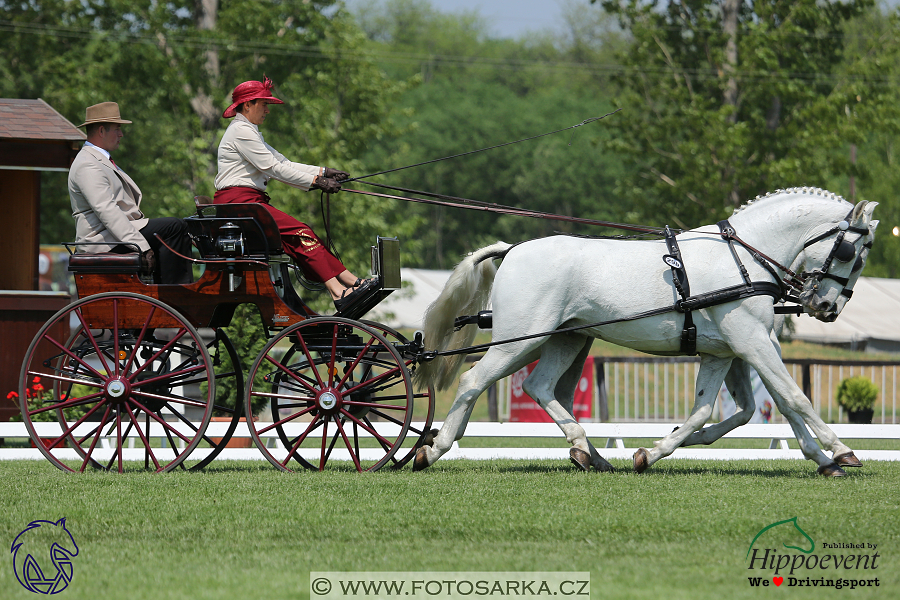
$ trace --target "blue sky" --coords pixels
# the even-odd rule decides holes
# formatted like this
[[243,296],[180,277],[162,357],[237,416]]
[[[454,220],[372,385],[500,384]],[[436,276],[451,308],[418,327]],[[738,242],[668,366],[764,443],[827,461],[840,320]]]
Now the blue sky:
[[[559,0],[433,0],[432,4],[443,12],[456,12],[462,10],[470,11],[475,10],[485,17],[492,29],[492,33],[502,37],[517,37],[521,34],[534,30],[555,29],[562,25],[561,17],[562,7]],[[582,0],[586,5],[590,0]]]

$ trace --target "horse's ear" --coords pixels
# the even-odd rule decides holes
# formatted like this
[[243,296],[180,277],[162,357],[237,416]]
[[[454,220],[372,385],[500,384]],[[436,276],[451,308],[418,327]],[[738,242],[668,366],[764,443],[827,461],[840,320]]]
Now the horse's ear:
[[878,220],[874,220],[870,221],[869,226],[870,232],[874,232],[877,228],[878,225],[880,221]]
[[867,202],[865,209],[866,218],[871,221],[872,216],[875,208],[880,203],[876,202]]
[[868,201],[862,200],[854,206],[851,216],[851,223],[856,224],[860,222],[864,215],[865,211]]

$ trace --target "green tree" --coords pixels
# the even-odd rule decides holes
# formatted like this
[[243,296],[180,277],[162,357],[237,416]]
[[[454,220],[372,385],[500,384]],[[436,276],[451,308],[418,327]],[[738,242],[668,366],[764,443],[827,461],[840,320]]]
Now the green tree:
[[[566,36],[535,35],[523,40],[491,39],[485,21],[473,13],[443,14],[425,0],[390,0],[365,3],[355,11],[371,42],[370,51],[387,72],[401,78],[419,77],[421,84],[407,90],[398,101],[406,110],[396,113],[395,122],[402,135],[370,149],[369,162],[384,169],[461,153],[567,127],[611,110],[609,82],[602,76],[614,61],[611,48],[620,42],[620,34],[600,10],[583,6]],[[621,162],[599,146],[606,133],[605,122],[564,134],[388,174],[372,181],[415,189],[569,215],[620,220],[628,211],[611,192]],[[449,269],[468,251],[501,238],[510,242],[551,234],[556,230],[597,233],[596,228],[573,227],[566,223],[496,215],[461,209],[415,205],[402,212],[422,217],[416,236],[424,244],[417,265]],[[609,36],[609,45],[597,35]]]
[[618,98],[626,113],[610,124],[615,134],[607,147],[624,156],[628,177],[619,180],[617,191],[634,204],[638,218],[654,223],[672,222],[680,227],[692,227],[727,217],[734,208],[757,194],[783,187],[823,184],[840,160],[836,153],[852,130],[845,115],[846,107],[855,105],[857,82],[840,76],[845,47],[844,26],[874,4],[869,0],[824,3],[816,0],[769,0],[751,3],[740,0],[690,0],[682,2],[627,0],[601,0],[600,4],[629,32],[633,40],[621,57],[624,68],[616,79],[622,91]]
[[[193,195],[212,195],[217,143],[229,121],[220,118],[235,84],[269,75],[286,104],[274,107],[264,129],[265,139],[295,161],[342,167],[350,172],[364,169],[360,156],[368,145],[391,132],[388,116],[405,83],[392,81],[361,51],[366,39],[351,17],[333,1],[180,0],[164,3],[148,0],[20,3],[0,0],[0,25],[5,31],[0,41],[0,94],[12,97],[42,97],[75,123],[81,123],[85,106],[105,100],[117,100],[124,116],[131,119],[117,159],[143,189],[147,216],[184,216],[193,211]],[[414,255],[415,243],[406,235],[413,229],[410,221],[389,224],[384,216],[396,209],[390,202],[350,198],[344,193],[331,206],[332,226],[351,268],[364,272],[370,243],[375,234],[395,233],[405,238],[404,250]],[[317,193],[307,193],[276,183],[270,189],[274,204],[321,229]],[[69,206],[64,177],[50,177],[45,188],[45,214],[50,221],[64,219]],[[44,230],[71,238],[71,216],[67,223],[53,223]],[[44,241],[59,242],[59,236]]]

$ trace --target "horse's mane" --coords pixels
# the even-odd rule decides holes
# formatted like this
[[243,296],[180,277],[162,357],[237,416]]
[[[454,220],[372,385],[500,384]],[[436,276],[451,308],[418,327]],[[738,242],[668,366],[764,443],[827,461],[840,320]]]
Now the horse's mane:
[[846,200],[839,195],[824,189],[811,187],[798,187],[794,188],[780,189],[773,192],[769,192],[764,195],[759,195],[734,210],[733,215],[749,207],[760,200],[774,199],[775,197],[793,194],[813,195],[838,202],[842,202]]

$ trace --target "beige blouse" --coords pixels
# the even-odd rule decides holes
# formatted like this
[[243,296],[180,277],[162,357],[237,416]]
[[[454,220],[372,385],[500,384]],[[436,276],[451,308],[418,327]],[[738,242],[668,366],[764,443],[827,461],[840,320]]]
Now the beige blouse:
[[290,161],[266,143],[258,127],[241,114],[237,114],[227,129],[218,147],[218,171],[215,181],[216,190],[234,186],[251,187],[264,192],[269,179],[274,179],[304,190],[309,190],[316,176],[324,174],[324,168]]

